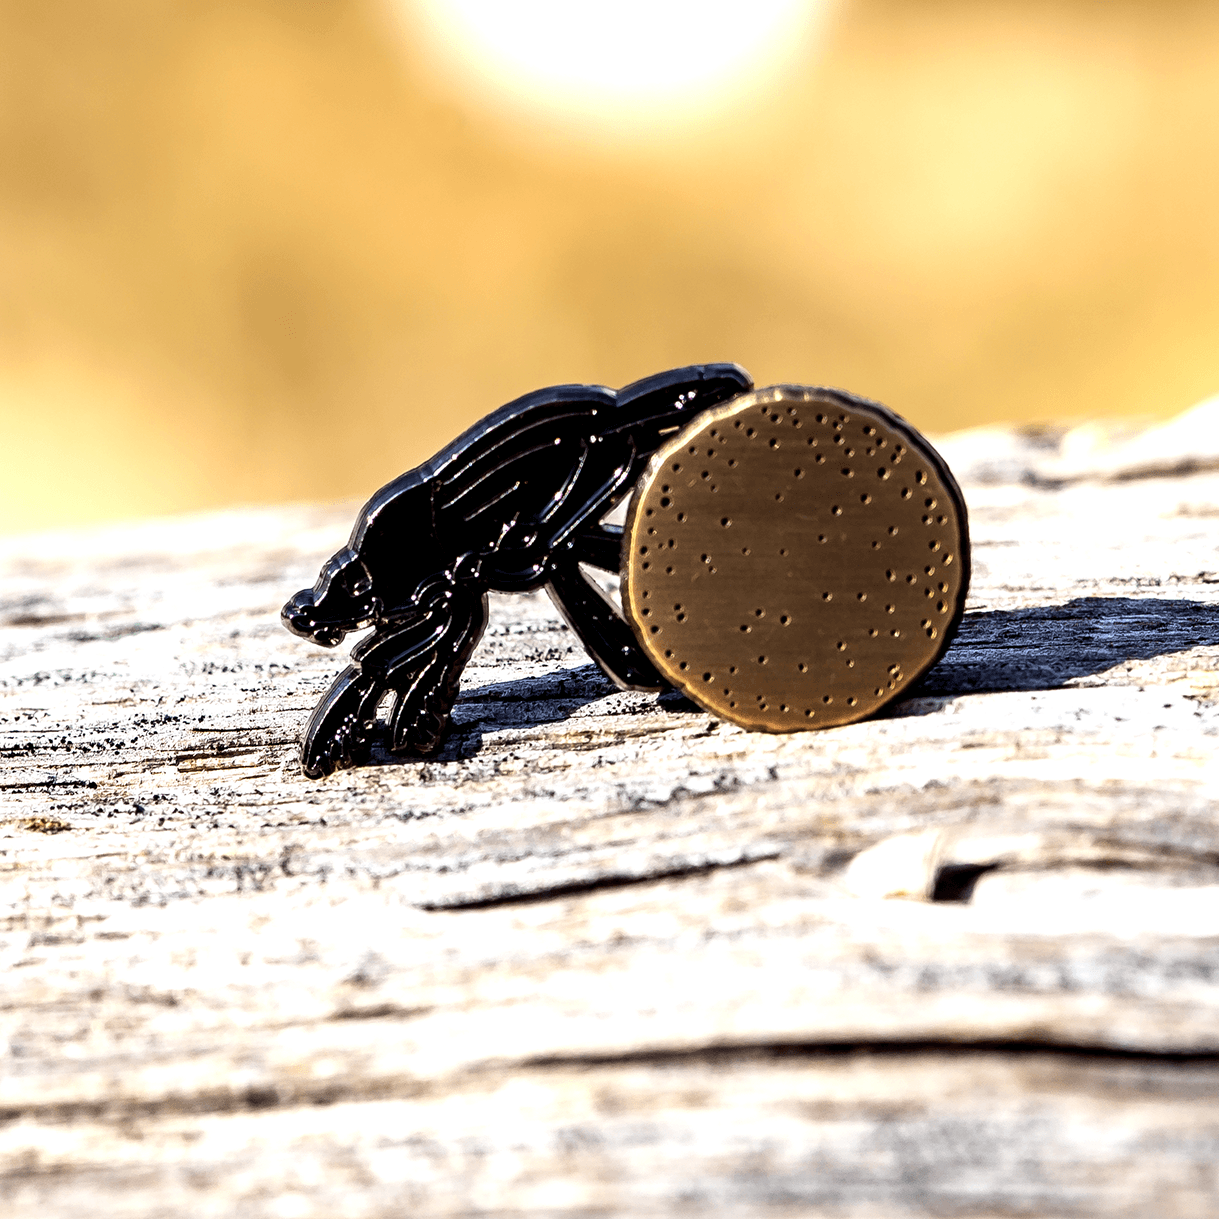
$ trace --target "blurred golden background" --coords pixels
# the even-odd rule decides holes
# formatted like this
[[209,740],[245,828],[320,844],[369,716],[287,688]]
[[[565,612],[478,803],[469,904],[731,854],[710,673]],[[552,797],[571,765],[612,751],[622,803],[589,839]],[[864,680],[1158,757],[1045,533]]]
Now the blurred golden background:
[[737,359],[762,383],[783,380],[839,385],[879,399],[932,432],[980,422],[1176,412],[1219,388],[1219,3],[1196,0],[839,0],[794,34],[763,44],[671,106],[654,101],[591,113],[464,52],[435,0],[0,0],[0,419],[3,429],[0,529],[11,530],[245,502],[365,496],[497,405],[540,385],[572,380],[618,384],[681,362]]

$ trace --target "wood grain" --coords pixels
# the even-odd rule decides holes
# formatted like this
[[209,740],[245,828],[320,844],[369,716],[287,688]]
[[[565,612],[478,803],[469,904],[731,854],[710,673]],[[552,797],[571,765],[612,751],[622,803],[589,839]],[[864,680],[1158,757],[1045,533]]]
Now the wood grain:
[[1219,716],[1219,474],[1185,450],[1174,465],[1159,428],[1143,447],[1103,449],[1091,468],[1051,433],[964,433],[941,444],[968,500],[976,566],[968,614],[945,660],[885,718],[815,734],[750,735],[674,696],[615,692],[542,598],[501,598],[468,672],[445,753],[423,764],[390,759],[312,783],[298,773],[294,744],[310,707],[343,660],[284,633],[276,609],[343,539],[354,508],[287,507],[0,541],[3,954],[0,1185],[7,1215],[1124,1215],[1203,1216],[1219,1210],[1219,851],[1214,754]]

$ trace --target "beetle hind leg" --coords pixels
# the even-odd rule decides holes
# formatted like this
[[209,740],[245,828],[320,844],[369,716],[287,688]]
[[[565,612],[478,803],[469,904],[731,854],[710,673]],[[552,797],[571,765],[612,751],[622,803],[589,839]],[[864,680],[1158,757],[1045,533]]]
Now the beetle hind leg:
[[629,625],[602,591],[588,579],[580,569],[578,560],[555,569],[547,588],[552,600],[593,658],[618,686],[625,689],[656,691],[665,689],[667,684],[638,644]]

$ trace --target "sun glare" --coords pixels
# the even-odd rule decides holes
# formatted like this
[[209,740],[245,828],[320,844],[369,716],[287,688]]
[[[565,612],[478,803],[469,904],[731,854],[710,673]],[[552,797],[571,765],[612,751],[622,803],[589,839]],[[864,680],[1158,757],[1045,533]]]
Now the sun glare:
[[613,135],[644,134],[695,121],[730,104],[803,51],[823,22],[833,0],[544,0],[396,0],[430,52],[466,86],[472,82],[480,92],[562,123],[599,128]]

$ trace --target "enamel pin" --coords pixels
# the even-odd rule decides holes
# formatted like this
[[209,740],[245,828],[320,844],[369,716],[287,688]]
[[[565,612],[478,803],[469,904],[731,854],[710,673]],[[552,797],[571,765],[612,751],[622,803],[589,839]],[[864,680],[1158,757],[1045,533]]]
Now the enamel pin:
[[753,386],[748,374],[733,364],[684,367],[648,378],[618,391],[599,386],[565,385],[535,391],[495,411],[426,463],[380,489],[359,514],[348,546],[328,560],[313,588],[299,593],[283,608],[283,621],[294,633],[329,647],[338,644],[349,631],[374,627],[311,715],[301,750],[302,769],[312,778],[368,760],[378,709],[390,694],[389,749],[404,756],[427,756],[440,746],[462,672],[487,623],[487,591],[525,592],[545,586],[589,652],[616,683],[627,688],[660,689],[665,683],[627,623],[578,565],[619,572],[623,531],[600,522],[632,489],[655,451],[705,410],[732,399]]
[[[385,704],[389,750],[402,756],[428,756],[440,746],[464,668],[487,623],[487,590],[522,592],[545,587],[590,654],[620,687],[649,690],[675,686],[710,713],[752,729],[781,732],[846,724],[870,716],[904,692],[941,657],[962,615],[970,570],[965,504],[945,463],[913,428],[879,405],[836,391],[789,386],[753,391],[749,375],[732,363],[674,369],[616,391],[598,386],[559,386],[534,392],[496,411],[428,462],[380,489],[359,514],[350,542],[326,563],[314,587],[298,593],[283,609],[284,624],[297,635],[334,647],[351,631],[373,627],[315,710],[301,746],[301,768],[312,778],[367,761]],[[622,575],[622,612],[580,570],[581,564]],[[602,519],[630,495],[626,530]]]

